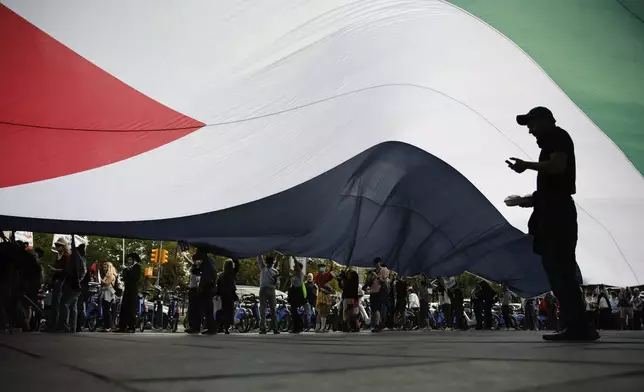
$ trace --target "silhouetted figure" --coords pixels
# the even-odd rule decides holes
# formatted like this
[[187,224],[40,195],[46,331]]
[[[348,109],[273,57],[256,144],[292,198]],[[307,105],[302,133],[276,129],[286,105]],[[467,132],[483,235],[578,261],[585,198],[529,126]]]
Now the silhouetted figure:
[[585,306],[577,278],[578,267],[575,253],[578,235],[577,212],[572,195],[576,194],[576,167],[574,145],[570,135],[564,130],[558,127],[551,111],[544,107],[536,107],[524,115],[517,116],[518,125],[528,126],[529,133],[535,136],[541,151],[538,162],[528,162],[515,158],[506,161],[511,169],[518,173],[522,173],[527,170],[537,171],[537,187],[531,198],[523,203],[521,207],[534,207],[528,226],[530,234],[534,236],[534,252],[542,256],[542,263],[553,291],[560,304],[565,329],[559,333],[544,335],[545,340],[561,340],[590,341],[598,339],[599,335],[588,321],[585,311]]
[[142,270],[140,263],[140,256],[135,253],[127,254],[127,265],[123,273],[124,288],[121,305],[121,314],[119,320],[119,332],[125,332],[129,331],[133,333],[136,329],[138,308],[138,287],[141,280]]
[[199,282],[199,301],[201,305],[202,314],[206,321],[206,330],[201,334],[212,335],[217,334],[217,328],[214,316],[214,308],[213,299],[215,294],[216,286],[217,274],[214,262],[208,255],[206,251],[199,248],[193,257],[193,261],[199,261],[202,268],[202,275]]
[[452,311],[454,315],[456,324],[455,328],[464,330],[468,328],[464,317],[463,300],[463,294],[461,289],[458,283],[452,290]]
[[487,281],[482,280],[479,282],[480,290],[479,295],[482,303],[483,317],[485,325],[485,329],[489,330],[493,329],[493,323],[492,310],[495,300],[495,293]]
[[234,304],[238,299],[236,292],[236,286],[235,282],[237,278],[237,274],[239,269],[239,263],[237,259],[230,259],[225,261],[224,266],[224,270],[217,280],[217,295],[220,295],[222,307],[217,314],[217,324],[222,327],[225,333],[229,334],[229,328],[234,325],[234,314],[235,306]]

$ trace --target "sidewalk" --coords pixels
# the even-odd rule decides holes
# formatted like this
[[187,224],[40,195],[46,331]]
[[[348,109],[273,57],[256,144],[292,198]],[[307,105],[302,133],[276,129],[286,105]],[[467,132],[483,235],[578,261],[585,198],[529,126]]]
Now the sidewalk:
[[433,331],[429,332],[396,332],[348,334],[341,333],[288,335],[233,334],[212,336],[189,336],[181,333],[105,334],[80,333],[75,335],[27,333],[0,336],[0,374],[3,392],[48,390],[52,391],[191,391],[335,391],[339,390],[362,391],[470,391],[485,392],[550,390],[555,392],[572,391],[644,391],[644,331],[624,332],[604,332],[601,342],[584,344],[543,342],[536,332],[451,332]]

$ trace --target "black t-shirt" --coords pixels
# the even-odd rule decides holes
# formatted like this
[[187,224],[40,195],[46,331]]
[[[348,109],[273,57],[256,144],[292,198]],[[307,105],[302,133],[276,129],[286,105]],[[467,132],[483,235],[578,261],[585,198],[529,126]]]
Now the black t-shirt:
[[359,299],[358,293],[359,285],[359,277],[355,271],[348,271],[344,277],[342,297],[345,299]]
[[313,306],[316,306],[317,294],[317,288],[313,282],[307,282],[309,281],[305,282],[305,283],[307,294],[307,299],[309,303]]
[[395,282],[396,298],[398,301],[405,302],[407,298],[407,287],[408,287],[406,282],[402,280],[399,280]]
[[547,195],[565,195],[567,196],[576,194],[576,165],[574,147],[573,142],[568,132],[556,126],[553,130],[538,139],[538,143],[541,148],[541,152],[539,158],[539,162],[548,161],[553,153],[558,152],[566,154],[566,166],[564,172],[559,174],[551,174],[543,172],[538,172],[537,181],[537,193]]
[[66,253],[60,258],[58,259],[54,262],[54,268],[62,270],[61,272],[53,272],[52,275],[52,280],[54,281],[61,280],[65,278],[65,273],[70,256]]

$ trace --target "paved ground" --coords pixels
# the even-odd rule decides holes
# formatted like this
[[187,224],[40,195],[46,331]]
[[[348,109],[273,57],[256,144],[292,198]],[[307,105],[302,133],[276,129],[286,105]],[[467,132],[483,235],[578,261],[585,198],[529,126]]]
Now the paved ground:
[[429,332],[395,332],[350,334],[334,333],[326,334],[278,335],[236,334],[207,337],[165,333],[147,333],[131,335],[84,333],[73,335],[26,333],[0,336],[0,392],[23,391],[160,391],[187,392],[208,391],[336,391],[349,385],[351,391],[470,391],[484,392],[548,390],[552,392],[579,391],[644,391],[644,332],[604,332],[602,341],[590,344],[543,343],[538,332],[453,332],[433,331]]

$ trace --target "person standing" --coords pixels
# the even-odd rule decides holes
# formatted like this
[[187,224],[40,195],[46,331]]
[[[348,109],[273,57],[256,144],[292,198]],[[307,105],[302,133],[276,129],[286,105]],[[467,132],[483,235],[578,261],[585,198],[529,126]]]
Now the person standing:
[[380,257],[376,257],[373,262],[375,266],[374,275],[371,280],[370,295],[372,310],[372,314],[375,315],[372,332],[381,332],[384,328],[387,318],[387,310],[389,302],[389,280],[390,272],[384,265],[382,260]]
[[[62,287],[62,291],[59,308],[60,316],[58,321],[59,325],[58,330],[62,330],[66,332],[75,333],[77,330],[78,312],[78,306],[77,302],[81,292],[81,288],[80,283],[84,278],[87,272],[86,261],[77,249],[73,249],[66,263],[64,270],[64,281]],[[81,250],[84,254],[84,246],[81,246]],[[72,241],[72,249],[74,246],[74,241]]]
[[480,280],[478,284],[480,288],[479,294],[482,304],[483,318],[486,330],[490,330],[494,329],[492,309],[495,302],[495,292],[486,280]]
[[468,326],[465,318],[463,302],[464,302],[463,293],[459,283],[458,279],[455,285],[451,291],[452,313],[454,314],[455,324],[456,322],[455,328],[463,330],[466,330]]
[[318,292],[316,306],[317,312],[315,332],[326,332],[326,322],[330,312],[333,301],[331,294],[333,293],[333,289],[329,283],[335,278],[333,271],[326,272],[326,264],[322,263],[318,265],[318,271],[315,277],[315,283],[318,288]]
[[628,330],[632,329],[632,325],[634,313],[633,309],[632,298],[632,293],[629,288],[621,288],[618,297],[618,306],[620,314],[620,330]]
[[524,312],[525,316],[524,320],[525,324],[525,328],[531,330],[538,330],[538,321],[536,311],[535,302],[535,298],[530,298],[525,300],[524,307]]
[[599,329],[610,329],[612,324],[612,314],[610,298],[607,290],[603,284],[598,287],[597,302],[597,306],[599,310]]
[[304,307],[306,316],[306,323],[305,330],[308,331],[311,325],[311,321],[315,307],[317,299],[317,287],[313,281],[314,277],[312,273],[307,273],[307,280],[305,284],[307,296],[307,302]]
[[560,304],[565,327],[564,331],[543,335],[544,340],[557,341],[567,340],[578,341],[593,341],[599,338],[597,331],[589,322],[586,315],[584,303],[577,278],[576,246],[578,237],[577,213],[573,196],[576,192],[576,168],[574,144],[569,134],[564,130],[556,125],[556,121],[551,111],[544,107],[535,107],[526,114],[517,116],[516,120],[519,125],[528,127],[529,133],[535,137],[541,150],[538,162],[529,162],[516,158],[511,158],[506,161],[510,169],[520,174],[528,170],[537,171],[537,182],[536,191],[520,205],[525,208],[534,208],[528,224],[529,232],[533,237],[533,251],[541,256],[543,266],[553,291]]
[[101,283],[101,294],[100,294],[103,318],[103,328],[98,332],[111,332],[112,327],[112,323],[114,319],[112,311],[112,304],[116,297],[115,293],[114,284],[116,281],[116,270],[111,262],[106,262],[103,266],[103,279]]
[[585,302],[587,316],[589,321],[597,328],[599,327],[597,313],[597,299],[595,296],[594,292],[591,288],[587,288],[585,294],[584,298]]
[[471,301],[473,309],[474,316],[476,321],[476,325],[475,330],[483,330],[483,300],[481,291],[481,287],[478,282],[475,287],[471,293]]
[[641,330],[642,326],[643,316],[642,312],[644,308],[644,302],[640,296],[640,292],[639,288],[633,288],[633,297],[632,301],[633,313],[633,320],[632,329],[637,330]]
[[341,273],[341,279],[339,279],[340,286],[342,290],[343,321],[347,332],[359,332],[361,328],[358,318],[359,310],[359,277],[356,271],[350,268]]
[[429,292],[427,278],[424,274],[419,277],[417,285],[417,290],[419,297],[419,307],[420,305],[419,313],[419,317],[418,324],[420,329],[429,329],[428,321],[429,315]]
[[502,287],[503,292],[502,293],[502,301],[501,305],[502,315],[504,322],[505,327],[508,331],[512,326],[513,328],[513,323],[510,314],[510,300],[511,294],[508,287],[504,284]]
[[303,328],[302,325],[302,319],[298,312],[298,308],[306,303],[306,299],[303,291],[304,279],[303,264],[298,261],[295,257],[292,256],[294,264],[293,270],[290,271],[290,286],[288,290],[288,300],[290,308],[292,323],[292,328],[291,333],[297,334],[301,332]]
[[408,298],[408,286],[406,281],[403,277],[398,275],[396,278],[394,285],[395,295],[395,313],[399,313],[401,322],[400,328],[407,331],[407,317],[406,317]]
[[443,314],[444,322],[446,328],[452,329],[453,325],[453,317],[451,305],[451,301],[448,290],[445,286],[443,278],[439,277],[436,283],[436,287],[438,294],[439,307]]
[[47,323],[47,331],[51,332],[55,331],[59,323],[60,307],[60,303],[65,275],[64,270],[70,258],[71,253],[67,241],[61,236],[54,244],[57,253],[57,257],[53,267],[49,266],[51,271],[52,293],[51,311],[49,319]]
[[203,316],[206,318],[206,330],[201,334],[208,335],[215,335],[217,332],[217,328],[214,316],[214,306],[213,301],[215,293],[217,274],[214,262],[209,256],[206,250],[199,248],[193,257],[193,261],[199,261],[202,268],[202,275],[199,284],[199,300]]
[[262,255],[257,256],[257,261],[260,272],[260,288],[259,292],[260,308],[260,334],[266,334],[266,309],[268,304],[271,314],[271,328],[274,334],[279,334],[277,327],[276,296],[275,291],[278,284],[279,273],[273,266],[275,260],[273,256],[267,256],[265,261]]
[[142,270],[140,264],[141,260],[139,255],[135,253],[131,253],[127,255],[126,267],[123,274],[124,287],[121,306],[121,313],[119,320],[118,332],[135,332],[136,328],[138,309],[138,287],[140,283]]
[[230,334],[229,328],[234,325],[234,318],[235,302],[238,298],[236,292],[236,281],[239,268],[239,263],[237,259],[227,259],[224,264],[224,270],[217,280],[217,295],[220,297],[222,306],[220,311],[218,312],[217,323],[219,325],[223,328],[225,334]]
[[202,261],[196,260],[191,262],[189,284],[188,301],[188,319],[189,327],[184,331],[187,333],[199,333],[201,329],[202,317],[201,306],[199,300],[199,284],[202,273],[201,262]]

